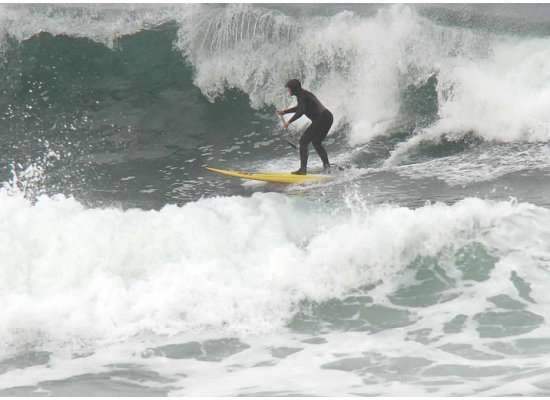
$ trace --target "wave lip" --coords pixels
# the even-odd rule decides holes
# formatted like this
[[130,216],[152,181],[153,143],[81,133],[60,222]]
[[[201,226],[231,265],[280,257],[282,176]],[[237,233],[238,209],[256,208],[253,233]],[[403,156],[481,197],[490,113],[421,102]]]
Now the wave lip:
[[[62,35],[80,38],[85,37],[113,48],[118,38],[136,33],[144,29],[153,28],[173,19],[177,12],[185,8],[168,6],[156,7],[145,5],[54,5],[19,5],[7,4],[0,7],[0,44],[8,38],[12,38],[18,41],[24,41],[42,32],[46,32],[55,35]],[[21,20],[25,20],[26,24],[20,24]]]

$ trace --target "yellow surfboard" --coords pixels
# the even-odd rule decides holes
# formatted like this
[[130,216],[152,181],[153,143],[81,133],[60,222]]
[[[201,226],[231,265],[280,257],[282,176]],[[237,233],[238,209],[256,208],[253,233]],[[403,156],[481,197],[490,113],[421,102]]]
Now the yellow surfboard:
[[273,183],[292,184],[314,183],[331,179],[333,177],[326,175],[297,175],[287,172],[247,172],[227,170],[215,168],[207,167],[207,170],[226,176],[235,177],[248,180],[254,180]]

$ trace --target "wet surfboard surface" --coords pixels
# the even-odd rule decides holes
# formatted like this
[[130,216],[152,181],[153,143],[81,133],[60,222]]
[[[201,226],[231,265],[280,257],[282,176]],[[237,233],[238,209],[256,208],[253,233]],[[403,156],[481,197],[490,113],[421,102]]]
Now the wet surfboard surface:
[[320,182],[332,179],[332,177],[328,175],[320,175],[316,174],[304,175],[296,175],[289,172],[252,172],[229,170],[207,167],[208,171],[226,176],[239,178],[247,180],[253,180],[273,183],[290,184],[299,184]]

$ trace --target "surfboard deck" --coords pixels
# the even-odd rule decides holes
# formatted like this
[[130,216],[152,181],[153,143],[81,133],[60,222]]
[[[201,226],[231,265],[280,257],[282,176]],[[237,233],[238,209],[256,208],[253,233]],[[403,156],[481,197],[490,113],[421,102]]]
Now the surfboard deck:
[[226,176],[239,178],[249,180],[253,180],[273,183],[290,184],[298,184],[319,182],[331,179],[333,177],[326,175],[295,175],[289,172],[251,172],[227,170],[216,168],[206,167],[208,171]]

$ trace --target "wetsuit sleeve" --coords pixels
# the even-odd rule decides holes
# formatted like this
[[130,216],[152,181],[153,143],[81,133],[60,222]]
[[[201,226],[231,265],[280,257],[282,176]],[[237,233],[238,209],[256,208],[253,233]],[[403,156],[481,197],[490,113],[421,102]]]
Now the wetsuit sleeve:
[[298,110],[298,106],[296,106],[291,108],[290,108],[283,111],[284,114],[291,113],[293,113],[297,111]]
[[297,107],[294,108],[296,113],[294,114],[288,122],[288,124],[290,124],[301,117],[304,113],[304,109],[303,104],[299,103]]

